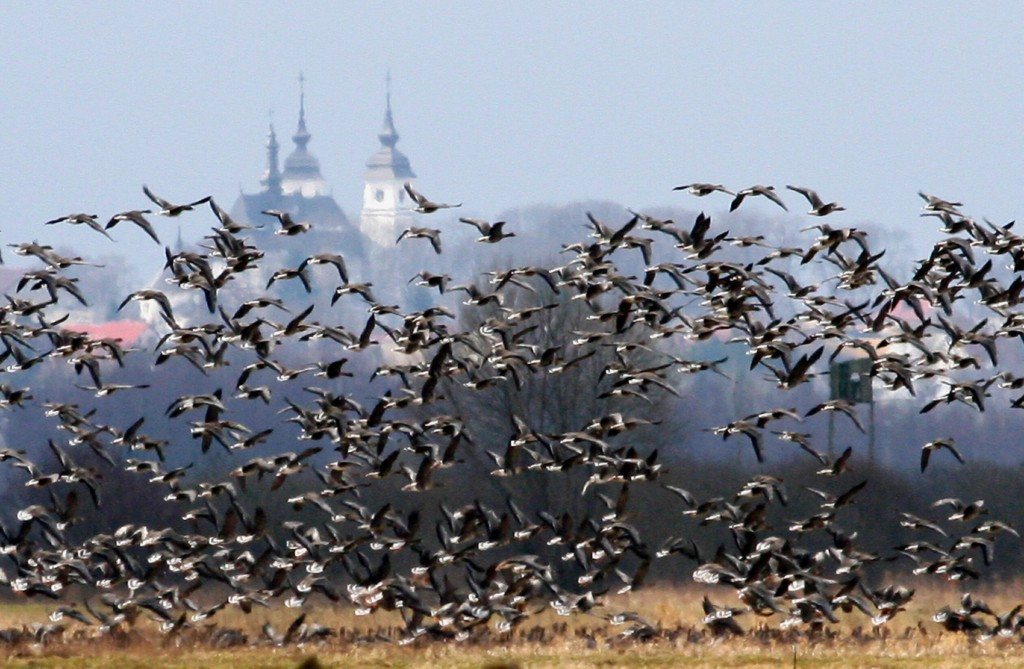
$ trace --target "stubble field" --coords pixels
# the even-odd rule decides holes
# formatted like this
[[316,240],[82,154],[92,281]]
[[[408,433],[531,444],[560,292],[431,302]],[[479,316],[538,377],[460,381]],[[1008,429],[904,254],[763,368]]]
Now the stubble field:
[[[565,618],[545,611],[507,634],[486,630],[464,641],[422,638],[406,645],[398,642],[400,619],[376,615],[368,618],[355,616],[350,609],[318,607],[305,610],[307,624],[319,623],[332,631],[320,643],[297,646],[273,643],[263,630],[266,624],[279,634],[285,631],[302,610],[256,610],[249,617],[233,611],[170,636],[158,632],[156,624],[141,616],[134,625],[110,634],[72,621],[62,620],[63,631],[37,640],[32,633],[54,607],[34,604],[6,604],[0,610],[0,629],[25,633],[25,640],[0,646],[0,664],[5,667],[150,668],[270,669],[332,667],[443,667],[447,669],[517,667],[813,667],[817,668],[882,667],[962,668],[967,667],[1018,667],[1024,664],[1024,636],[995,637],[949,632],[931,619],[932,613],[946,604],[957,607],[960,592],[952,585],[918,592],[909,608],[883,627],[873,628],[859,615],[849,616],[817,635],[779,629],[778,618],[758,619],[748,614],[739,618],[745,636],[714,636],[703,623],[700,602],[705,593],[724,602],[727,592],[694,588],[657,588],[608,600],[588,614]],[[1020,582],[992,585],[984,597],[995,611],[1009,610],[1019,602]],[[649,640],[630,637],[631,623],[614,624],[607,618],[618,611],[633,611],[657,631]],[[215,648],[215,633],[239,632],[247,643],[229,648]]]

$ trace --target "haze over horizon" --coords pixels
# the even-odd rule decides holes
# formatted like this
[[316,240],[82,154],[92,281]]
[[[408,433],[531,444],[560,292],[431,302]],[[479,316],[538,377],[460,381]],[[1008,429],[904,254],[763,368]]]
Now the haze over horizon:
[[[389,69],[396,125],[422,190],[441,199],[466,201],[466,210],[486,218],[518,206],[600,199],[635,208],[678,206],[724,212],[729,201],[698,200],[670,189],[685,182],[712,181],[737,189],[757,183],[808,185],[845,205],[843,224],[879,223],[916,232],[938,227],[920,217],[919,189],[964,202],[964,212],[1003,223],[1018,217],[1022,178],[1024,98],[1012,84],[1024,74],[1024,56],[1016,43],[1024,23],[1024,7],[1017,3],[947,4],[916,3],[812,7],[797,2],[761,7],[658,3],[635,12],[613,3],[487,3],[338,5],[320,2],[285,8],[272,3],[119,3],[108,5],[4,5],[3,19],[0,144],[0,242],[70,243],[88,254],[159,254],[145,239],[115,244],[85,230],[43,229],[42,221],[79,210],[101,215],[148,204],[140,189],[143,182],[172,200],[211,194],[230,207],[240,190],[255,191],[263,168],[269,109],[285,155],[290,149],[298,111],[298,73],[303,71],[312,151],[350,220],[358,216],[365,160],[376,149]],[[804,203],[795,195],[793,211],[801,214]]]
[[[1024,569],[1024,443],[1017,439],[1024,394],[1024,232],[1008,223],[1019,210],[1022,98],[1011,85],[1024,68],[1018,42],[1024,5],[777,5],[754,9],[693,4],[409,4],[143,3],[2,8],[0,214],[0,406],[0,592],[7,588],[0,651],[32,661],[178,659],[308,655],[302,666],[372,645],[374,662],[432,657],[465,665],[459,649],[562,649],[600,663],[642,649],[744,664],[755,642],[767,655],[839,650],[849,664],[929,657],[992,638],[983,660],[1010,658],[1024,640],[1024,605],[1011,587]],[[585,622],[548,625],[552,612]],[[278,138],[264,148],[271,118]]]

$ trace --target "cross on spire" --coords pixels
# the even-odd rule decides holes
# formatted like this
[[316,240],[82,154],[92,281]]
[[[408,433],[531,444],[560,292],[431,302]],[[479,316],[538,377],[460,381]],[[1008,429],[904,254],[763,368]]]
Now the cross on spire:
[[394,125],[393,121],[391,105],[391,72],[389,67],[386,74],[386,105],[383,128],[378,136],[383,146],[394,147],[399,137]]
[[310,139],[310,135],[306,127],[304,108],[304,85],[305,79],[304,74],[300,71],[298,78],[300,86],[300,109],[298,127],[295,135],[293,135],[293,140],[300,150],[304,150]]

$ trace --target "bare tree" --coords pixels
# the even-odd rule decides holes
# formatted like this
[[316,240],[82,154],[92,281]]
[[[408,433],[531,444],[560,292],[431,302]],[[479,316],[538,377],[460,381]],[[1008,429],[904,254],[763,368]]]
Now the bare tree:
[[[537,277],[524,281],[519,289],[502,291],[502,302],[481,299],[487,288],[478,286],[469,291],[476,301],[460,310],[461,332],[470,333],[453,344],[463,368],[441,380],[436,393],[443,398],[433,408],[461,418],[473,442],[459,453],[481,475],[461,480],[460,489],[466,495],[515,499],[529,516],[544,511],[557,517],[567,512],[575,523],[590,516],[601,502],[600,494],[615,496],[625,480],[616,464],[623,459],[649,460],[649,468],[637,467],[637,479],[656,471],[659,444],[681,442],[681,429],[669,440],[665,434],[673,425],[661,425],[657,432],[646,428],[669,421],[670,409],[677,399],[668,373],[675,360],[652,343],[649,327],[636,323],[618,333],[613,311],[603,311],[585,300],[576,300]],[[646,376],[636,376],[636,370],[646,370]]]

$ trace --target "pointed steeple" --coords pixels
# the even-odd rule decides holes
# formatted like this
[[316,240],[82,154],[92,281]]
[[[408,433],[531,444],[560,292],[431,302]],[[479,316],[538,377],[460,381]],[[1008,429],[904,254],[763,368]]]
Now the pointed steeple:
[[416,177],[411,169],[408,158],[395,147],[400,136],[394,125],[391,102],[391,76],[389,71],[386,77],[386,105],[382,130],[377,134],[382,147],[367,161],[368,172],[367,178],[371,180],[376,179],[394,179],[407,180]]
[[297,130],[292,138],[298,149],[305,151],[310,140],[311,136],[306,127],[304,107],[304,75],[300,72],[299,78],[300,88],[300,103],[299,118]]
[[305,198],[329,195],[329,188],[321,174],[319,161],[307,149],[311,136],[306,127],[304,100],[304,76],[300,73],[299,77],[300,89],[300,104],[298,128],[292,139],[295,144],[295,148],[285,160],[282,175],[282,191],[285,196],[295,193],[301,194]]
[[411,200],[407,196],[404,184],[413,181],[415,177],[408,158],[396,148],[399,135],[394,125],[391,101],[391,77],[389,71],[386,78],[386,102],[382,129],[378,134],[381,148],[368,159],[364,183],[363,207],[361,211],[359,227],[362,233],[380,247],[393,247],[399,230],[415,223]]
[[293,139],[295,146],[285,157],[280,154],[282,150],[276,132],[279,119],[272,118],[266,142],[266,169],[260,180],[261,188],[257,193],[242,192],[229,212],[231,218],[243,225],[273,229],[266,225],[266,217],[262,212],[273,209],[290,212],[298,220],[307,221],[316,227],[316,236],[329,239],[355,258],[362,254],[362,239],[341,208],[331,195],[329,185],[322,175],[319,161],[309,151],[310,134],[307,125],[305,101],[305,76],[300,73],[298,77],[299,90],[298,123]]
[[385,147],[394,148],[399,138],[399,135],[394,125],[391,104],[391,75],[389,70],[386,76],[386,107],[384,120],[382,129],[378,135],[381,144]]
[[267,150],[267,169],[260,181],[263,186],[264,191],[277,195],[281,194],[281,175],[278,164],[279,145],[276,138],[276,134],[272,122],[269,127],[266,146]]

